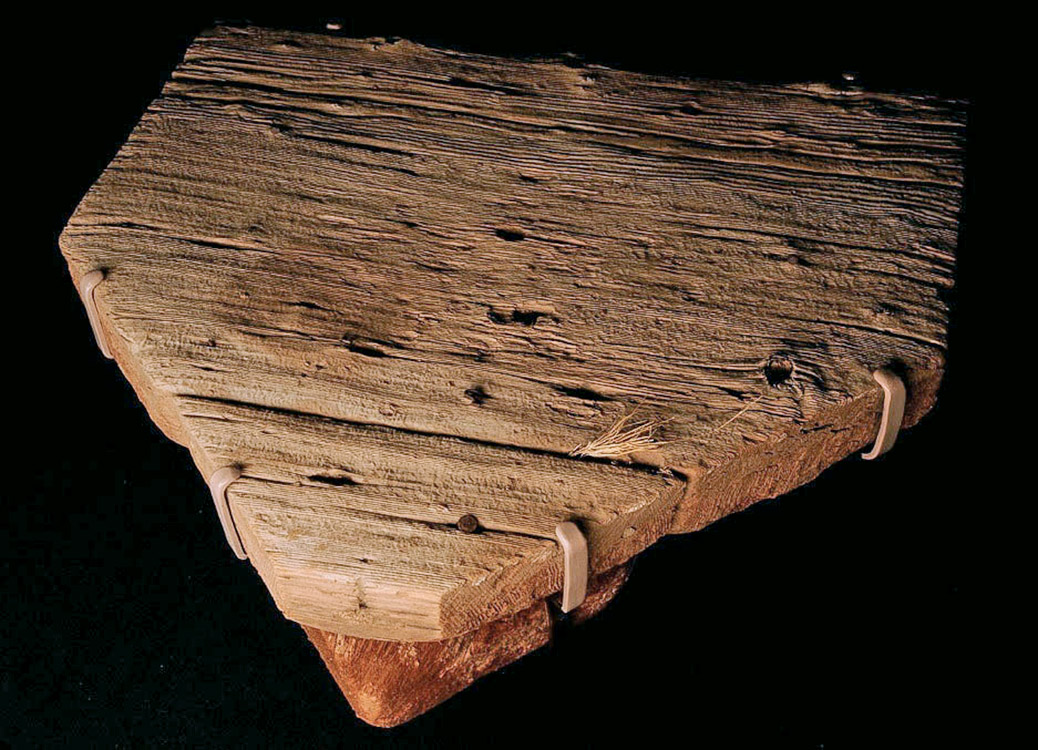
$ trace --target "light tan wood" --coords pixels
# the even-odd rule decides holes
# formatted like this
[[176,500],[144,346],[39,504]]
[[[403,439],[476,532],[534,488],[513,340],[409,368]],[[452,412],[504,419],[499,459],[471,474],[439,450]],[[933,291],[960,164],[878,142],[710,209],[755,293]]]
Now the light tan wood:
[[[562,588],[563,560],[553,530],[562,521],[578,521],[588,538],[592,574],[617,566],[666,533],[691,531],[757,500],[789,491],[876,437],[883,397],[871,371],[889,366],[907,381],[906,427],[932,406],[943,369],[962,179],[963,106],[933,98],[846,90],[819,84],[771,86],[678,80],[551,61],[515,61],[387,42],[255,29],[219,28],[204,34],[70,221],[60,240],[74,279],[99,269],[106,275],[94,292],[104,339],[161,428],[190,449],[204,477],[229,464],[243,471],[226,493],[244,548],[286,615],[314,628],[361,638],[416,641],[452,638],[521,611]],[[477,533],[458,528],[459,518],[476,517]]]

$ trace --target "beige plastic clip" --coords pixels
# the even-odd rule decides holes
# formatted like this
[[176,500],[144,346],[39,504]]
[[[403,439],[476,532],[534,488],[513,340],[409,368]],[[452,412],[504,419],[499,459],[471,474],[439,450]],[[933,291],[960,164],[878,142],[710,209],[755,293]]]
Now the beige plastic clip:
[[216,509],[228,543],[238,559],[243,560],[248,558],[234,523],[226,493],[228,486],[241,477],[241,470],[235,466],[228,466],[217,470],[210,477],[208,483]]
[[872,373],[873,377],[881,386],[884,392],[883,411],[877,437],[871,451],[862,454],[862,458],[866,460],[872,460],[884,454],[893,447],[902,423],[906,400],[906,391],[903,381],[891,371],[886,369],[880,369]]
[[583,602],[586,596],[588,572],[588,547],[586,539],[576,524],[567,521],[559,524],[554,531],[563,549],[564,561],[564,582],[562,594],[561,608],[564,613],[573,610]]
[[85,306],[91,328],[98,346],[104,356],[109,359],[114,359],[104,335],[94,297],[94,291],[97,286],[106,277],[102,270],[94,270],[83,275],[80,284],[80,294]]

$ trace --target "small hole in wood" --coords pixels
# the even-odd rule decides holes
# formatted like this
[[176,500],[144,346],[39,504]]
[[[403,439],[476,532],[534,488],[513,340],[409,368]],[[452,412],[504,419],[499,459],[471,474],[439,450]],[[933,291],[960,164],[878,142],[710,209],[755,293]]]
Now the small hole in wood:
[[538,311],[516,310],[512,314],[512,321],[524,326],[534,326],[540,317],[544,316],[546,314]]
[[553,385],[552,388],[562,394],[574,398],[585,400],[600,402],[613,401],[611,397],[602,394],[592,389],[584,387],[572,387],[561,385]]
[[373,358],[381,358],[388,357],[386,353],[374,347],[365,345],[356,341],[348,341],[347,346],[348,350],[354,353]]
[[495,230],[495,235],[500,238],[506,241],[519,241],[524,240],[526,236],[522,231],[514,229],[506,229],[503,228]]
[[488,310],[488,318],[497,325],[504,325],[513,323],[529,327],[535,325],[539,319],[549,314],[539,311],[515,309],[509,314],[504,314],[493,309]]
[[332,473],[311,475],[307,477],[310,481],[336,487],[351,486],[355,486],[359,484],[357,480],[347,472],[334,472]]
[[466,396],[470,399],[473,404],[478,405],[483,405],[486,401],[492,397],[482,385],[476,385],[464,391]]
[[783,356],[777,355],[770,358],[763,368],[764,375],[769,385],[773,387],[782,384],[790,378],[793,372],[794,366],[792,360]]

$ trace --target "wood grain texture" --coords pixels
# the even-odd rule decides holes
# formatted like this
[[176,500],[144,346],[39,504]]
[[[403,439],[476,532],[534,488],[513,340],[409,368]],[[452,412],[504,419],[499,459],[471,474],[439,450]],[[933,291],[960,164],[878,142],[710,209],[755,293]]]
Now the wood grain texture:
[[[510,664],[550,642],[554,623],[551,609],[547,601],[539,601],[522,611],[501,620],[488,623],[464,635],[442,641],[397,642],[356,638],[304,626],[308,636],[359,718],[375,726],[390,727],[404,723],[438,705],[482,677]],[[598,613],[614,598],[629,577],[629,566],[623,565],[591,579],[585,602],[568,614],[568,621],[578,625]]]
[[[871,370],[890,365],[909,382],[908,426],[932,406],[943,370],[961,191],[965,118],[962,103],[813,84],[749,85],[664,78],[556,61],[517,61],[388,42],[255,29],[218,28],[202,35],[69,223],[60,241],[75,281],[93,268],[107,271],[94,296],[116,359],[165,433],[189,447],[204,476],[230,462],[244,469],[228,496],[247,551],[286,616],[318,629],[367,639],[444,640],[522,611],[562,587],[561,558],[551,530],[562,520],[575,520],[589,537],[593,573],[615,567],[666,533],[690,531],[752,502],[789,491],[874,438],[882,397]],[[572,455],[631,414],[654,425],[652,445],[611,459]],[[467,535],[455,523],[471,513],[480,531]]]

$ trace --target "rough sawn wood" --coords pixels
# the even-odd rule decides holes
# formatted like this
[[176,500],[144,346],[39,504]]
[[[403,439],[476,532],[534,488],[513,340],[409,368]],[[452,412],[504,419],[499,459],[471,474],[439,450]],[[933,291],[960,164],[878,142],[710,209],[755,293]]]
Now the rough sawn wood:
[[[906,376],[909,426],[931,407],[942,375],[962,182],[963,107],[960,103],[817,84],[749,85],[664,78],[566,62],[507,60],[391,42],[245,28],[220,28],[204,33],[67,225],[60,242],[75,281],[96,268],[107,274],[95,294],[106,337],[120,366],[164,432],[189,448],[204,477],[228,463],[241,466],[244,477],[229,488],[229,502],[245,548],[284,614],[312,628],[355,638],[414,642],[450,640],[526,610],[562,587],[562,559],[552,531],[561,520],[575,520],[589,537],[592,574],[614,568],[665,534],[691,531],[754,501],[784,493],[872,441],[883,397],[870,372],[887,365]],[[648,438],[634,454],[600,442],[620,420],[642,427]],[[456,526],[468,514],[479,520],[476,534]]]
[[[547,601],[539,601],[516,614],[491,622],[463,635],[441,641],[405,642],[355,638],[307,627],[305,631],[358,716],[368,723],[384,728],[399,725],[429,710],[480,678],[509,664],[550,642],[554,625],[552,611]],[[609,603],[626,581],[629,573],[628,566],[620,566],[591,580],[586,601],[567,615],[571,624],[578,624],[595,615]]]

